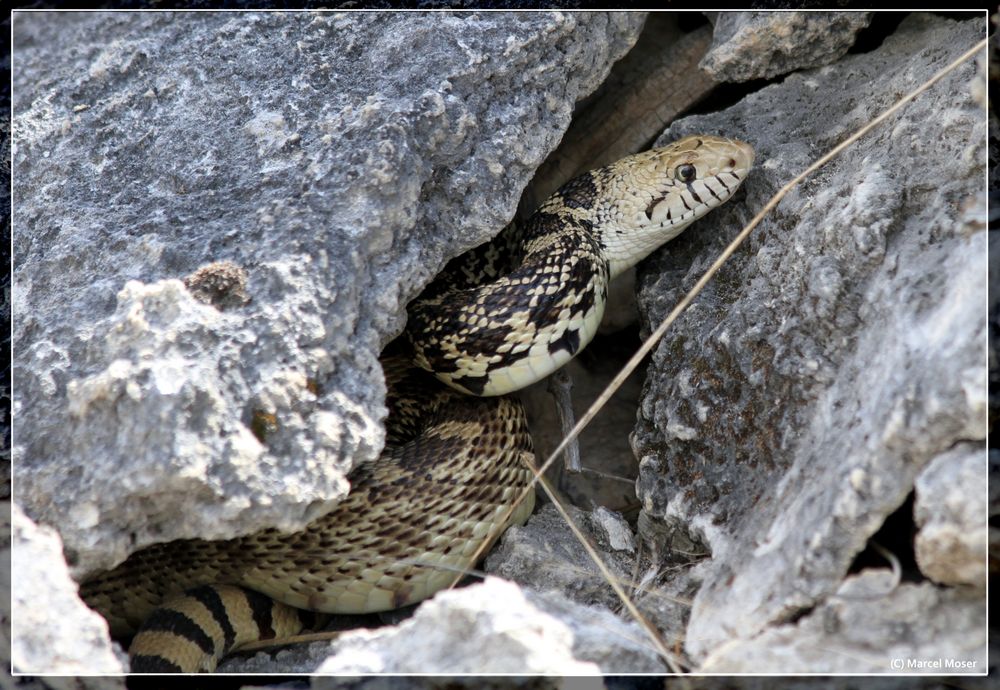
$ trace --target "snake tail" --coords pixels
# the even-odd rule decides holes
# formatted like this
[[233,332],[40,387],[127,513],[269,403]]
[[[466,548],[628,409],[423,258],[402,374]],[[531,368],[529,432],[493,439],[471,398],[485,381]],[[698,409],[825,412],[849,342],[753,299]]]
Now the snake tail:
[[188,590],[182,595],[168,600],[151,614],[141,626],[132,641],[129,650],[132,673],[186,673],[214,671],[220,659],[248,642],[288,637],[312,628],[318,623],[319,614],[289,606],[248,588],[230,585],[205,585]]

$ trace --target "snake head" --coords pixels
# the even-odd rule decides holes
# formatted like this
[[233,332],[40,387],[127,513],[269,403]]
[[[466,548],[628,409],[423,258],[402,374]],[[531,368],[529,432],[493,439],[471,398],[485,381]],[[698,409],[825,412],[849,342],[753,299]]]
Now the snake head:
[[672,239],[694,221],[729,199],[747,176],[754,159],[753,147],[743,142],[715,136],[699,135],[683,138],[668,145],[634,155],[591,174],[601,181],[604,199],[595,229],[599,234],[610,262],[612,277],[633,266],[666,241]]

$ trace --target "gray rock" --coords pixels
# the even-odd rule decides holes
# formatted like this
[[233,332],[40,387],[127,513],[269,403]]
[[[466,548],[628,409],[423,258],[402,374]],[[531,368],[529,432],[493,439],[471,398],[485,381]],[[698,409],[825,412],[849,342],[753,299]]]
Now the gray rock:
[[[641,462],[637,490],[647,517],[708,546],[713,559],[703,567],[704,584],[693,602],[686,649],[697,662],[723,643],[757,635],[769,625],[790,620],[836,591],[853,559],[890,513],[902,504],[924,466],[959,441],[984,439],[987,431],[987,392],[981,364],[986,338],[986,235],[981,219],[985,217],[986,117],[968,91],[976,65],[972,60],[791,192],[697,299],[654,352],[632,445]],[[759,161],[744,186],[746,198],[727,204],[655,255],[640,274],[640,303],[648,330],[668,313],[736,233],[773,193],[807,165],[983,37],[983,22],[912,15],[876,51],[847,57],[821,70],[798,73],[755,93],[722,113],[688,118],[675,124],[661,140],[696,132],[722,133],[754,143]]]
[[413,618],[391,629],[349,632],[334,643],[334,653],[316,671],[320,674],[390,673],[394,674],[421,673],[455,674],[494,673],[593,675],[601,673],[595,664],[576,659],[573,654],[574,634],[567,624],[540,611],[515,584],[489,577],[482,584],[443,592],[423,604]]
[[756,79],[766,79],[797,70],[817,67],[833,62],[845,54],[853,44],[857,33],[871,22],[871,12],[723,12],[715,16],[712,46],[698,65],[717,81],[741,82]]
[[634,589],[628,590],[641,613],[658,631],[667,648],[673,654],[675,662],[689,668],[693,665],[683,652],[692,601],[702,583],[698,568],[687,565],[674,564],[666,565],[657,563],[645,567],[637,579]]
[[971,585],[985,589],[987,580],[988,522],[988,499],[983,480],[987,473],[987,449],[981,444],[959,444],[933,460],[915,480],[916,498],[914,508],[914,518],[919,531],[915,538],[915,554],[920,570],[930,579],[943,585]]
[[964,673],[984,673],[987,669],[987,612],[980,594],[960,589],[941,589],[928,582],[902,584],[889,594],[885,594],[892,586],[892,574],[884,570],[870,570],[846,580],[836,595],[796,623],[774,627],[749,640],[735,640],[716,649],[697,671],[707,673],[786,673],[791,669],[806,669],[818,673],[914,673],[952,675]]
[[[403,326],[405,305],[451,257],[495,234],[513,215],[521,189],[564,131],[576,101],[594,89],[638,35],[643,15],[605,14],[58,13],[17,15],[13,24],[17,65],[14,111],[15,227],[14,332],[19,500],[34,519],[58,527],[79,574],[114,564],[142,545],[183,537],[225,538],[271,525],[293,530],[328,509],[347,490],[346,471],[381,452],[385,393],[376,354]],[[180,278],[203,296],[196,270],[223,261],[232,275],[209,289],[236,292],[208,305],[193,297]]]
[[591,514],[590,518],[591,526],[600,536],[601,542],[606,544],[615,551],[624,551],[630,554],[635,554],[635,543],[631,528],[621,515],[599,505]]
[[603,690],[605,686],[601,678],[585,678],[577,677],[566,679],[550,676],[474,676],[470,677],[452,676],[439,677],[425,676],[392,677],[388,676],[362,678],[321,676],[312,679],[311,690],[408,690],[412,688],[419,688],[423,690],[453,690],[457,688],[471,688],[487,690],[506,690],[510,688],[521,690]]
[[[620,600],[553,506],[549,502],[535,512],[523,527],[511,527],[487,558],[484,567],[485,572],[507,579],[538,591],[557,591],[573,601],[587,605],[599,605],[616,609],[620,606]],[[604,529],[594,530],[592,516],[570,506],[568,510],[571,517],[596,547],[602,560],[619,582],[626,583],[631,582],[634,559],[627,550],[614,548],[603,537]]]
[[489,576],[482,583],[441,593],[421,606],[413,618],[393,628],[347,633],[333,644],[334,654],[317,669],[317,673],[498,673],[583,675],[624,672],[657,673],[666,670],[638,624],[622,621],[606,609],[581,606],[554,592],[539,593],[521,590],[517,585]]
[[223,659],[216,669],[215,674],[268,674],[272,673],[309,674],[315,673],[320,664],[330,655],[330,642],[324,641],[293,644],[283,648],[266,650],[254,653],[244,652],[237,652]]
[[526,600],[548,615],[555,617],[567,625],[572,633],[572,653],[576,659],[597,664],[602,674],[627,673],[664,673],[669,670],[648,635],[637,622],[624,620],[602,606],[585,606],[572,601],[557,591],[541,592],[526,590]]
[[62,544],[55,530],[37,525],[25,516],[17,504],[13,504],[12,513],[13,552],[5,550],[0,568],[17,586],[12,593],[12,613],[16,626],[10,649],[13,670],[18,673],[63,675],[84,674],[121,674],[128,668],[116,655],[108,639],[108,625],[100,615],[87,608],[77,597],[77,585],[71,578],[62,556]]

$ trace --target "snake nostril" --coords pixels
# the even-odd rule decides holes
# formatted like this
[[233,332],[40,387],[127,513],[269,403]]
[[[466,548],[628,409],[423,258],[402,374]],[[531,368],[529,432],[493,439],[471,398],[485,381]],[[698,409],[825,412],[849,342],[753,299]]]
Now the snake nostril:
[[736,162],[734,158],[730,158],[728,162],[729,167],[736,167]]

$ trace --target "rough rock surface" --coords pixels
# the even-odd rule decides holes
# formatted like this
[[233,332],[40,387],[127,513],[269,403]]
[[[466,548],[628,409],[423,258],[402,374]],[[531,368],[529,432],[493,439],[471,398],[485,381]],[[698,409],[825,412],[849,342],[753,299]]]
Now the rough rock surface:
[[[576,602],[588,605],[597,604],[616,609],[621,605],[619,599],[554,507],[550,503],[537,510],[523,527],[511,527],[487,558],[484,569],[487,573],[515,581],[519,584],[540,591],[554,590]],[[621,583],[631,581],[635,550],[620,542],[614,547],[606,537],[605,529],[594,529],[594,514],[586,514],[569,506],[569,513],[574,522],[591,540],[605,564]]]
[[[132,550],[155,541],[194,536],[221,538],[271,525],[294,529],[329,508],[346,490],[345,471],[381,451],[384,388],[376,354],[403,326],[404,306],[450,257],[496,233],[513,214],[522,187],[565,130],[576,100],[593,90],[636,37],[644,17],[634,14],[483,14],[60,13],[18,15],[14,23],[16,220],[14,293],[18,434],[15,450],[19,499],[32,518],[58,527],[80,573],[117,562]],[[245,297],[211,305],[196,300],[179,280],[214,261],[227,261],[246,272]]]
[[635,580],[635,588],[629,590],[636,605],[646,620],[656,627],[669,650],[676,655],[675,661],[689,667],[693,666],[683,651],[692,602],[702,582],[698,567],[685,564],[665,564],[654,557],[651,565],[643,558],[643,569],[639,571]]
[[796,70],[816,67],[830,63],[844,55],[853,44],[857,33],[871,22],[871,12],[722,12],[715,15],[712,46],[698,65],[717,81],[744,81],[770,78]]
[[636,623],[624,621],[605,608],[581,606],[553,590],[541,593],[489,576],[482,583],[441,593],[419,607],[413,617],[396,626],[346,632],[333,643],[319,642],[278,652],[274,659],[263,653],[247,658],[234,657],[219,666],[219,673],[268,673],[278,664],[288,672],[353,674],[358,673],[548,673],[593,675],[599,673],[661,673],[667,670],[644,632]]
[[968,585],[985,588],[987,579],[988,521],[988,488],[982,480],[988,475],[986,448],[980,444],[961,444],[934,459],[916,479],[915,523],[919,529],[915,539],[916,559],[921,571],[931,580],[943,585]]
[[548,673],[593,675],[599,673],[662,673],[667,670],[646,634],[636,623],[624,621],[603,607],[578,605],[555,591],[539,593],[490,576],[481,583],[441,593],[421,606],[411,618],[396,626],[345,632],[334,643],[316,642],[306,646],[280,651],[275,655],[260,653],[248,658],[232,657],[218,666],[221,673],[271,673],[278,666],[291,673]]
[[[958,442],[985,439],[987,394],[982,368],[986,337],[986,247],[985,216],[986,116],[968,90],[977,65],[970,61],[790,193],[698,298],[654,352],[633,443],[641,467],[637,490],[648,519],[665,521],[706,544],[713,554],[691,612],[686,649],[697,662],[725,641],[755,636],[768,625],[787,621],[836,591],[853,559],[889,514],[902,504],[924,466]],[[907,18],[879,49],[799,74],[754,93],[724,112],[680,120],[662,137],[664,141],[694,132],[723,133],[754,143],[758,162],[744,186],[746,199],[729,203],[656,254],[640,274],[640,303],[647,326],[659,323],[754,212],[797,172],[984,37],[984,23],[918,15]]]
[[[787,673],[789,669],[802,668],[818,673],[939,673],[943,675],[986,672],[987,668],[987,614],[981,594],[956,588],[938,588],[929,582],[901,584],[889,594],[884,593],[892,588],[892,574],[886,570],[869,570],[846,580],[836,594],[796,623],[770,628],[752,640],[737,640],[714,651],[697,671],[708,673]],[[895,642],[887,648],[884,641],[891,639]]]
[[529,590],[526,594],[526,599],[546,614],[557,618],[569,627],[573,636],[572,651],[576,659],[595,663],[600,669],[602,674],[617,673],[666,673],[668,669],[647,633],[637,622],[622,619],[628,615],[617,616],[602,606],[585,606],[578,604],[556,591],[537,592]]
[[484,673],[555,673],[567,675],[593,675],[600,672],[595,664],[575,660],[572,651],[574,637],[568,626],[554,618],[541,615],[516,585],[494,578],[488,578],[480,585],[444,592],[422,605],[414,617],[391,630],[357,631],[346,634],[335,643],[333,655],[320,666],[318,673],[413,673],[422,672],[455,674]]
[[12,612],[16,627],[11,646],[11,658],[14,671],[19,673],[67,675],[89,673],[117,674],[126,671],[126,665],[113,654],[107,643],[107,623],[101,616],[85,606],[77,597],[77,587],[61,557],[62,545],[56,530],[36,525],[24,515],[17,504],[12,505],[13,552],[5,551],[0,569],[19,585],[12,592]]
[[625,623],[606,610],[586,609],[555,593],[539,594],[522,591],[517,585],[490,576],[481,584],[441,593],[418,609],[416,616],[394,628],[347,633],[333,645],[335,653],[320,666],[317,673],[500,673],[582,675],[612,672],[661,672],[664,668],[636,623]]

